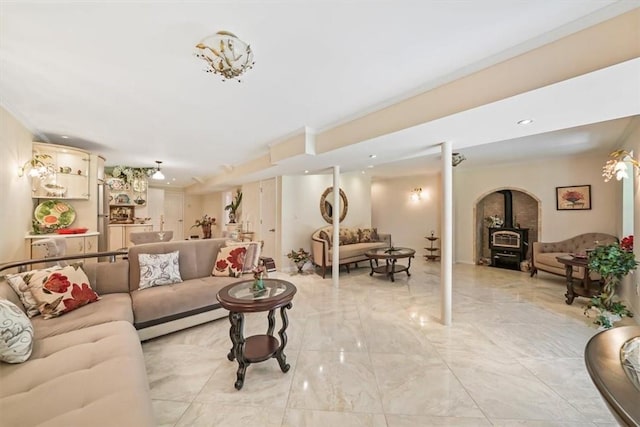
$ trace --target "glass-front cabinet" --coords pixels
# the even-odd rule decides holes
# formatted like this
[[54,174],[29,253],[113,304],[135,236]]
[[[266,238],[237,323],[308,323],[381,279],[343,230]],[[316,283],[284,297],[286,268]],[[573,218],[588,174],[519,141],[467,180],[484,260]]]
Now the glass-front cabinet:
[[89,199],[90,194],[89,187],[90,153],[78,149],[50,144],[34,143],[33,148],[34,157],[39,155],[47,165],[49,173],[42,177],[32,177],[32,198],[75,199]]

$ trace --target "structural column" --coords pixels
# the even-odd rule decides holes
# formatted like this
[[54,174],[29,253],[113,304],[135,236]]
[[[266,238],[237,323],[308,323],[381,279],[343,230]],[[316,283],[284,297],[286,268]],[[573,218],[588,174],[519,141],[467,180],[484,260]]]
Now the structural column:
[[442,166],[442,225],[441,272],[441,321],[446,326],[451,325],[452,319],[452,288],[453,240],[453,197],[452,174],[452,145],[450,141],[446,141],[441,144]]
[[334,287],[339,287],[339,238],[340,216],[341,212],[340,205],[340,166],[334,166],[333,169],[333,202],[332,200],[333,207],[332,211],[333,229],[332,262],[332,283]]

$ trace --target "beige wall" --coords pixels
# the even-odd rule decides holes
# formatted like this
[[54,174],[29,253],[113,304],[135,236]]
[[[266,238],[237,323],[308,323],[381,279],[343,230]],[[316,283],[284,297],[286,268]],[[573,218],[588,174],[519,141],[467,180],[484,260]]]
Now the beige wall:
[[[521,163],[516,163],[476,169],[459,167],[454,170],[454,256],[455,262],[474,263],[474,207],[477,201],[487,193],[499,188],[509,187],[523,190],[540,200],[540,241],[559,241],[586,232],[601,232],[617,235],[620,224],[621,201],[620,184],[616,182],[604,183],[601,173],[606,153],[601,154],[558,158]],[[556,211],[555,186],[592,185],[592,209],[583,211]]]
[[[440,237],[441,204],[440,174],[424,175],[378,180],[372,183],[371,189],[372,207],[372,225],[378,228],[378,232],[391,233],[393,245],[415,248],[417,257],[421,257],[427,252],[423,249],[428,245],[425,237],[433,230],[436,236]],[[411,191],[417,187],[421,187],[426,196],[418,201],[411,200]],[[436,242],[439,247],[440,242]]]
[[33,207],[29,179],[25,177],[20,178],[17,174],[18,167],[22,165],[31,158],[32,146],[32,134],[6,110],[0,106],[0,204],[3,208],[0,212],[0,262],[8,262],[25,258],[25,234],[30,230]]
[[[320,197],[327,187],[332,186],[332,175],[327,174],[323,175],[291,176],[282,176],[281,236],[281,259],[276,261],[277,266],[289,266],[290,262],[285,254],[301,247],[310,252],[310,236],[315,230],[328,224],[323,219],[320,212]],[[370,176],[357,173],[340,174],[341,186],[348,199],[348,212],[341,225],[345,227],[369,227],[371,223],[371,207]]]

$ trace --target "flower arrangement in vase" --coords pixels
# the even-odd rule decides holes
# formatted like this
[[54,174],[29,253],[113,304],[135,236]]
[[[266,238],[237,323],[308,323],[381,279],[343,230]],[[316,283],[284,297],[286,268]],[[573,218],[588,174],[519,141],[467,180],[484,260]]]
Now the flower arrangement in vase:
[[617,288],[624,276],[636,269],[638,263],[635,259],[633,252],[633,236],[624,237],[619,243],[614,243],[597,247],[590,251],[588,256],[589,264],[589,270],[598,274],[602,277],[602,293],[591,299],[584,312],[588,316],[595,311],[595,318],[594,323],[605,329],[612,327],[615,322],[621,320],[624,316],[632,317],[633,313],[621,302],[614,299]]
[[310,253],[306,252],[303,248],[299,248],[298,252],[293,250],[286,256],[290,259],[296,264],[299,273],[303,273],[303,268],[306,263],[311,260]]
[[212,229],[211,231],[212,226],[216,225],[216,219],[205,214],[201,219],[196,220],[194,225],[191,226],[191,228],[200,227],[202,228],[203,236],[204,239],[208,239],[212,237]]

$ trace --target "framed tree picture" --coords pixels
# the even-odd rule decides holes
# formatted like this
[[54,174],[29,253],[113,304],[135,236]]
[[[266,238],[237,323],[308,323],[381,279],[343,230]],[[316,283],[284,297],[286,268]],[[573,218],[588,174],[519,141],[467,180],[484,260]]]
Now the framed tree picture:
[[556,210],[590,210],[592,206],[591,201],[591,185],[580,185],[576,186],[556,187]]

